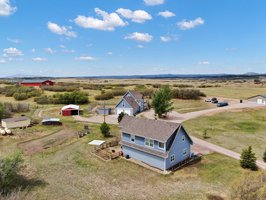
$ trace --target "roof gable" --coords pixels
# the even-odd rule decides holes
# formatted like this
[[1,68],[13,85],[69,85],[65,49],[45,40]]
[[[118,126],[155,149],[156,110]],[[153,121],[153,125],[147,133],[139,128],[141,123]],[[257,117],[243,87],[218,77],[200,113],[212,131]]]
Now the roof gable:
[[69,104],[71,105],[67,105],[61,108],[63,109],[60,110],[73,109],[79,110],[80,107],[77,105]]
[[125,101],[127,101],[128,104],[135,110],[139,108],[139,106],[135,99],[132,97],[124,97]]
[[261,94],[263,95],[258,94],[260,95],[256,95],[248,98],[249,99],[261,96],[262,97],[266,98],[266,94]]
[[136,100],[140,100],[143,99],[143,95],[138,91],[128,91],[125,96],[129,93],[133,96],[132,97],[136,99]]
[[166,142],[171,136],[180,126],[180,124],[158,120],[154,120],[143,118],[137,118],[128,116],[124,116],[122,121],[121,121],[120,125],[122,132],[123,132],[140,136],[163,142]]

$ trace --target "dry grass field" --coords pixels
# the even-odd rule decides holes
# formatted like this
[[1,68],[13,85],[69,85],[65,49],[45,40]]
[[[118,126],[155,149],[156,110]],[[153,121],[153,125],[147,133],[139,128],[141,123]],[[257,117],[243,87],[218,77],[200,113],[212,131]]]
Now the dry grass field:
[[[99,130],[99,124],[89,124],[92,133],[81,139],[71,137],[55,145],[51,145],[48,149],[30,156],[25,155],[26,166],[25,170],[26,178],[38,181],[29,184],[28,190],[21,191],[20,196],[26,196],[26,199],[133,199],[210,199],[210,194],[225,197],[229,194],[231,182],[246,171],[241,169],[238,161],[215,153],[204,156],[201,162],[168,175],[161,175],[125,160],[121,159],[105,162],[97,158],[91,154],[93,147],[87,144],[94,139],[104,139]],[[266,109],[261,110],[243,110],[236,112],[227,112],[198,118],[185,122],[185,127],[191,135],[202,138],[204,131],[207,130],[209,141],[240,153],[247,145],[252,145],[259,159],[265,147]],[[181,85],[190,85],[190,89],[199,89],[209,97],[220,97],[236,99],[245,99],[253,95],[266,93],[266,85],[255,85],[252,80],[243,81],[205,80],[108,80],[86,79],[60,79],[59,82],[72,82],[88,84],[98,84],[111,85],[126,84],[124,90],[132,90],[138,85],[144,85],[148,88],[156,90],[152,84],[168,84],[172,86]],[[64,125],[60,127],[47,127],[39,125],[23,130],[14,130],[14,136],[4,137],[0,135],[0,155],[4,156],[18,149],[21,142],[34,141],[46,136],[54,134],[65,129],[76,132],[83,129],[84,123],[74,121],[72,117],[66,117],[62,118],[59,114],[62,105],[37,105],[32,99],[28,99],[31,110],[26,113],[19,113],[15,115],[24,114],[40,121],[43,117],[60,117]],[[174,106],[176,112],[184,113],[212,108],[216,105],[204,102],[204,99],[198,100],[180,100],[174,99]],[[83,117],[90,116],[89,109],[95,106],[101,106],[103,102],[94,100],[95,95],[101,94],[100,90],[83,90],[89,93],[90,104],[80,106],[84,111]],[[107,106],[114,107],[121,97],[119,96],[105,102]],[[17,103],[13,98],[0,95],[0,101]],[[119,137],[120,133],[118,126],[111,126],[112,135]],[[55,92],[43,91],[47,95],[51,95]]]

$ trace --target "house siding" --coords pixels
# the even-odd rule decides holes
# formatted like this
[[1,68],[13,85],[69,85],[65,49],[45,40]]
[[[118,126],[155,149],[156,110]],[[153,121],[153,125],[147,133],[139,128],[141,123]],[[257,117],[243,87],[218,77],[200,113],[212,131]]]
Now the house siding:
[[261,99],[262,100],[261,104],[266,104],[266,98],[262,96],[258,96],[250,98],[247,100],[250,102],[258,103],[258,99]]
[[145,152],[143,152],[139,150],[129,147],[123,145],[122,147],[124,155],[129,155],[129,157],[140,161],[149,165],[157,168],[163,170],[165,170],[165,159],[159,157]]
[[[184,129],[181,126],[181,128],[178,132],[170,150],[168,158],[166,160],[166,169],[167,169],[175,165],[184,160],[189,158],[191,154],[191,145],[189,139],[186,134]],[[172,161],[170,160],[172,155],[175,155],[175,159],[174,162],[170,162]],[[183,150],[186,149],[187,149],[187,153],[184,157],[183,153]],[[185,136],[185,141],[182,141],[182,137]]]
[[[132,109],[133,113],[133,115],[134,115],[140,111],[137,109],[133,109],[128,103],[125,99],[122,99],[118,105],[116,106],[116,110],[120,108],[121,109]],[[123,105],[124,102],[124,107]]]

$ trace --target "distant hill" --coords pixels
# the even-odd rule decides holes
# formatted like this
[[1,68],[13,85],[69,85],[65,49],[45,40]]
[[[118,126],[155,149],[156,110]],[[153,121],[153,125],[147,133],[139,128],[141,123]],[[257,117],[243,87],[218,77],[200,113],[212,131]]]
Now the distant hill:
[[220,78],[229,79],[238,79],[251,78],[266,77],[266,74],[260,74],[253,72],[247,72],[249,73],[241,74],[166,74],[146,75],[120,75],[100,76],[83,76],[63,77],[51,77],[37,76],[20,74],[4,77],[2,78],[9,79],[50,79],[59,78],[57,79],[64,78],[73,78],[94,79],[218,79],[216,78],[222,79]]

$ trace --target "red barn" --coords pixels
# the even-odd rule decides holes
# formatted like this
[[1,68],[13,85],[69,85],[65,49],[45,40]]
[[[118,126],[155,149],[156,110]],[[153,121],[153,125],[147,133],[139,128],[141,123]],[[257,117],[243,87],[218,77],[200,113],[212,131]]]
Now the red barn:
[[62,116],[66,116],[79,115],[80,111],[80,107],[77,105],[71,105],[73,104],[65,106],[61,109],[61,114]]
[[54,82],[50,80],[41,80],[33,79],[31,80],[24,80],[19,84],[22,86],[38,87],[45,86],[53,86],[54,84]]

